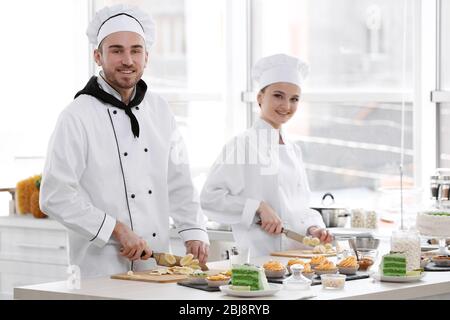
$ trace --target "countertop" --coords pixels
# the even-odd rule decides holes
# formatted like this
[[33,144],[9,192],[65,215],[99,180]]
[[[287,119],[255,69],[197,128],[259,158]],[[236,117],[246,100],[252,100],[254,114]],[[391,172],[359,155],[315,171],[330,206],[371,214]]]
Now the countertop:
[[[137,299],[160,300],[222,300],[239,299],[225,295],[221,292],[208,292],[180,286],[175,283],[163,284],[109,279],[108,277],[82,280],[80,289],[69,289],[64,281],[14,288],[14,299]],[[450,299],[450,272],[427,272],[424,278],[417,282],[405,283],[396,283],[380,282],[371,278],[351,281],[347,281],[343,290],[324,290],[321,285],[311,287],[312,299],[324,300],[335,299],[366,299],[370,300],[389,299],[424,299],[429,298]],[[290,300],[301,299],[306,295],[303,291],[290,291],[282,289],[273,296],[257,298],[261,299]],[[229,268],[229,260],[209,263],[208,266],[212,269],[224,270]],[[253,259],[251,263],[260,264],[275,257],[266,256]],[[289,258],[275,258],[285,264]],[[253,298],[243,298],[248,300]]]

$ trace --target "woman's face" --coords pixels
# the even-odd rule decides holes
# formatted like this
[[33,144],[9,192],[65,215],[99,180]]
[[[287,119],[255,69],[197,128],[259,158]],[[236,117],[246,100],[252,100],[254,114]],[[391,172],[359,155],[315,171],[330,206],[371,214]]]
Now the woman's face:
[[291,118],[297,110],[301,90],[297,85],[289,83],[282,82],[269,85],[264,90],[259,92],[257,98],[259,104],[261,108],[261,117],[266,121],[270,123],[274,128],[278,129]]

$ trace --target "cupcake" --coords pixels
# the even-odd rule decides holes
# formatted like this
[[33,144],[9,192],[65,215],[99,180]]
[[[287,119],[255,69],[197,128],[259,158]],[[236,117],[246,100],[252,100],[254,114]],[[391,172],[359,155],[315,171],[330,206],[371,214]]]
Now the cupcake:
[[334,263],[326,259],[327,260],[314,268],[315,273],[319,275],[324,274],[332,274],[337,273],[338,269]]
[[277,261],[267,261],[263,266],[265,273],[266,277],[271,278],[280,278],[284,277],[286,273],[286,269],[284,265],[281,262]]
[[305,265],[305,262],[302,260],[298,258],[294,258],[294,259],[289,260],[287,264],[287,269],[290,274],[291,272],[291,271],[290,267],[295,264],[298,264]]
[[218,275],[214,275],[206,277],[206,281],[209,287],[218,287],[223,285],[227,285],[230,281],[231,278],[225,275],[221,274],[216,274]]
[[338,267],[339,273],[348,275],[352,275],[356,274],[357,270],[359,269],[359,265],[357,260],[355,256],[350,256],[343,259],[340,263],[339,261]]

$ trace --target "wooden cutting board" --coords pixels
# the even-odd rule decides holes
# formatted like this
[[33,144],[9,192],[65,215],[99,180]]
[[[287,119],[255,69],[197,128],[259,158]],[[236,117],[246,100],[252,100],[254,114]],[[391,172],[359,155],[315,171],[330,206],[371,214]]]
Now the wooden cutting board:
[[129,275],[126,273],[119,274],[113,275],[112,274],[111,279],[118,279],[123,280],[140,281],[149,282],[166,283],[177,282],[181,280],[187,279],[189,277],[186,275],[177,275],[173,274],[159,275],[154,275],[148,274],[148,271],[143,271],[141,272],[136,272],[135,271],[133,275]]
[[311,258],[315,256],[323,256],[327,257],[336,256],[336,252],[319,254],[311,252],[313,251],[311,250],[289,250],[287,251],[273,252],[272,251],[271,256],[288,257],[310,258]]

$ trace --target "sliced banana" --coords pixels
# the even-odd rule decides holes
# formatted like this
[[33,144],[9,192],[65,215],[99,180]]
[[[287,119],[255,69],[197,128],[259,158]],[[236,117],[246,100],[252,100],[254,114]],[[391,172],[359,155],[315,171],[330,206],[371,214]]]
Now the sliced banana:
[[164,256],[164,257],[166,261],[169,265],[174,265],[176,263],[176,259],[172,254],[166,253]]
[[334,249],[333,248],[331,243],[327,243],[326,245],[325,243],[325,247],[327,251],[330,250]]
[[319,243],[321,243],[319,238],[315,237],[313,238],[312,239],[310,243],[311,246],[316,246],[321,244]]
[[304,244],[309,246],[310,244],[310,240],[311,242],[312,238],[308,236],[306,236],[303,240],[303,244]]
[[180,265],[183,266],[188,266],[190,264],[194,257],[193,254],[189,253],[189,254],[183,257],[180,261]]

